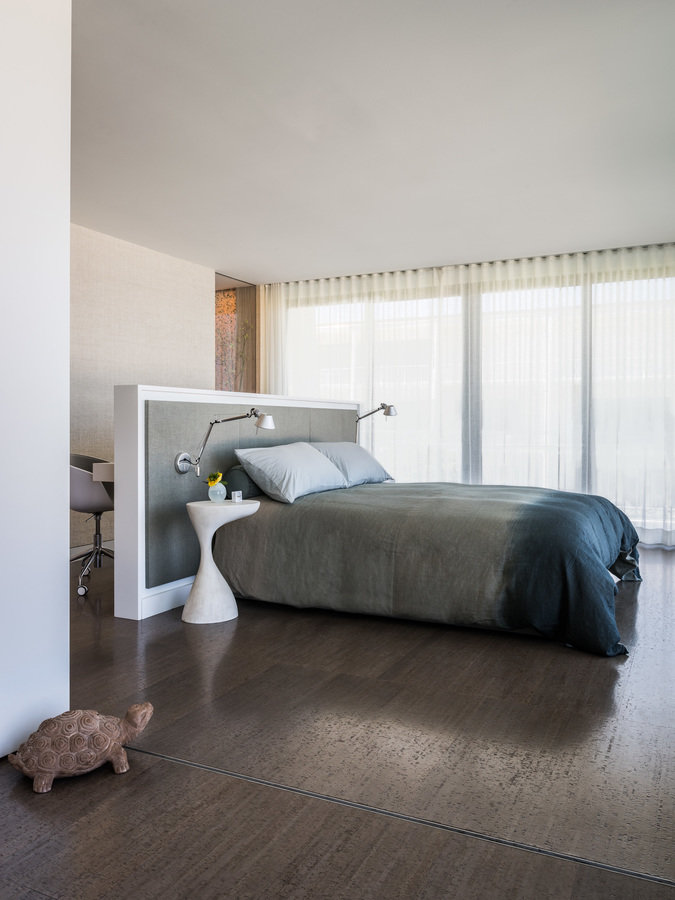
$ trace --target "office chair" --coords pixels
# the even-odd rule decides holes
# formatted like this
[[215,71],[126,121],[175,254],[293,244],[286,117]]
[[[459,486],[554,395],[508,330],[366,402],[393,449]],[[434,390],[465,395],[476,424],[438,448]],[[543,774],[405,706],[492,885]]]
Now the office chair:
[[77,591],[78,595],[85,596],[89,589],[82,580],[89,575],[91,567],[101,567],[102,556],[114,557],[114,553],[102,546],[100,523],[103,512],[114,510],[113,484],[92,480],[93,463],[106,461],[102,459],[80,454],[70,454],[70,508],[75,511],[89,513],[95,520],[95,529],[92,548],[71,559],[71,563],[82,560]]

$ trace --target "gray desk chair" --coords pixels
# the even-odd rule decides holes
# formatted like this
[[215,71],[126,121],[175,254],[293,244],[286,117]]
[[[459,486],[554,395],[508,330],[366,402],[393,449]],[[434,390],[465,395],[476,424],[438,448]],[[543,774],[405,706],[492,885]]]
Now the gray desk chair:
[[70,508],[75,511],[89,513],[95,520],[95,529],[92,548],[73,558],[70,562],[82,561],[77,590],[78,595],[85,596],[88,590],[87,586],[83,583],[83,579],[89,575],[91,567],[101,567],[102,556],[113,558],[114,553],[102,546],[100,523],[103,512],[114,510],[113,484],[92,480],[93,463],[106,461],[98,458],[80,454],[70,454]]

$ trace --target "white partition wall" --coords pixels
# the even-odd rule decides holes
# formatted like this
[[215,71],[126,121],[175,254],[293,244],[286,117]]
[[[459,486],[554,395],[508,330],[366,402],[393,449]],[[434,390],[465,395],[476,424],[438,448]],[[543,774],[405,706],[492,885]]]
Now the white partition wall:
[[2,6],[0,37],[0,65],[3,86],[0,96],[0,177],[2,181],[0,211],[0,302],[3,306],[0,333],[0,408],[4,449],[0,478],[0,568],[2,572],[0,646],[0,757],[16,749],[43,719],[69,707],[69,621],[68,572],[69,466],[69,214],[70,164],[70,68],[71,0],[7,0]]
[[[184,604],[193,581],[197,563],[191,575],[162,583],[160,577],[148,578],[148,561],[150,554],[180,552],[180,541],[197,540],[188,522],[185,500],[206,499],[205,479],[209,462],[206,452],[200,481],[193,472],[177,476],[173,466],[174,457],[183,450],[194,454],[216,408],[229,405],[229,410],[218,415],[233,415],[257,406],[263,411],[274,411],[278,429],[258,437],[250,420],[218,426],[219,431],[210,438],[209,447],[216,447],[221,438],[278,444],[293,440],[322,440],[353,439],[358,404],[303,400],[267,395],[135,385],[117,385],[115,389],[115,615],[123,618],[142,619]],[[171,410],[170,418],[163,421],[158,435],[152,432],[154,419],[148,412],[157,409],[157,403]],[[148,484],[154,484],[160,499],[160,512],[149,521],[148,510],[157,506],[155,494],[148,496]],[[154,456],[147,454],[150,443],[155,446]]]

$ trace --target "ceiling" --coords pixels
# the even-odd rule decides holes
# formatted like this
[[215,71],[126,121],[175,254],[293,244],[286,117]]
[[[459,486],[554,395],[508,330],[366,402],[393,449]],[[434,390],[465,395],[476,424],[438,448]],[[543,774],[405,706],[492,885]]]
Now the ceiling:
[[260,283],[482,261],[675,240],[675,2],[660,0],[332,0],[73,0],[72,222],[205,266],[244,281]]

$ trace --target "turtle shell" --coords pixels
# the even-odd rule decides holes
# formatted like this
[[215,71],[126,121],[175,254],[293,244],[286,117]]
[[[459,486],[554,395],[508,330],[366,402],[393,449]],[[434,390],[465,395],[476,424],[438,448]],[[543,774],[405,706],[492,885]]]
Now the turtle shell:
[[121,724],[119,718],[101,715],[93,710],[71,710],[42,722],[38,728],[19,748],[14,757],[24,774],[31,776],[45,772],[62,776],[82,774],[100,765],[108,759],[111,745],[121,740]]

